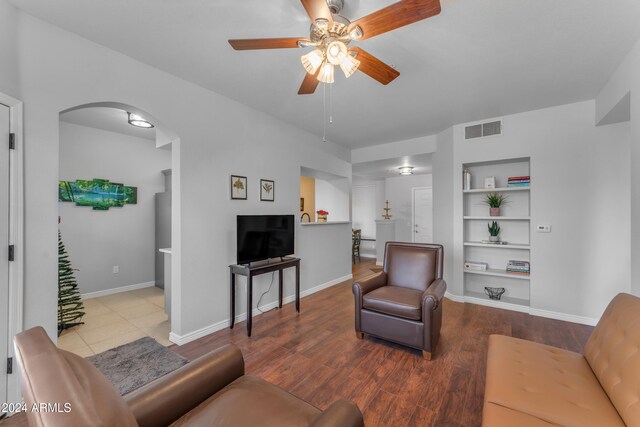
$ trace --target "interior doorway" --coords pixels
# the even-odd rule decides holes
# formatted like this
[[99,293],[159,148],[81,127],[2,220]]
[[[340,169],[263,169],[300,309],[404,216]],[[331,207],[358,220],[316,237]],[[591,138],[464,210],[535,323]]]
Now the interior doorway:
[[[10,138],[10,107],[0,103],[0,139],[2,143],[0,153],[0,206],[4,207],[0,212],[0,328],[0,360],[8,360],[9,354],[9,306],[10,302],[9,293],[9,260],[11,256],[9,248],[9,215],[10,197],[10,148],[9,144]],[[0,364],[0,402],[7,402],[9,385],[7,370]]]
[[[61,239],[71,264],[83,306],[82,325],[65,325],[58,339],[59,347],[85,357],[91,356],[148,336],[165,346],[171,345],[169,337],[172,328],[170,293],[176,290],[166,286],[166,268],[158,268],[158,258],[164,265],[165,253],[159,253],[157,224],[163,225],[162,236],[171,236],[171,191],[180,189],[171,183],[173,165],[179,140],[170,136],[153,116],[132,106],[113,103],[96,103],[71,108],[60,113],[59,211]],[[159,198],[167,199],[160,216],[157,211]],[[162,248],[171,253],[171,240],[163,239]],[[170,256],[167,263],[170,277],[172,260]],[[158,222],[159,216],[167,220]]]
[[420,187],[412,189],[412,218],[413,242],[420,243],[433,243],[433,204],[432,187]]

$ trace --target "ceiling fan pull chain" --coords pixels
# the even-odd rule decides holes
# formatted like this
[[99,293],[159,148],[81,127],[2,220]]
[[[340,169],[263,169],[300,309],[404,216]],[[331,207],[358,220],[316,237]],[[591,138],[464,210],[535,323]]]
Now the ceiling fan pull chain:
[[332,110],[332,86],[334,85],[330,84],[329,87],[329,123],[331,124],[333,123]]
[[323,114],[322,118],[323,126],[323,142],[326,142],[326,85],[327,84],[323,83]]

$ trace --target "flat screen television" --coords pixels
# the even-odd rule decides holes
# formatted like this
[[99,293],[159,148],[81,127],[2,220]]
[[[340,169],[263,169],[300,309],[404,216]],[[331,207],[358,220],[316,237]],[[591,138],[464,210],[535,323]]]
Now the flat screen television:
[[294,254],[294,215],[237,215],[237,264],[246,264],[252,262]]

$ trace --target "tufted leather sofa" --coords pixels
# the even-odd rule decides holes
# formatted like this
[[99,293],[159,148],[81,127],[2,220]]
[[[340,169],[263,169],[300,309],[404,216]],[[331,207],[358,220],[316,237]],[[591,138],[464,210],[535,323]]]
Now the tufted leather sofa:
[[346,400],[338,400],[323,411],[260,378],[244,375],[244,363],[242,354],[236,346],[227,345],[202,356],[179,369],[121,397],[107,379],[88,361],[74,354],[58,349],[40,326],[21,333],[15,337],[16,354],[21,368],[24,400],[30,409],[35,404],[45,403],[60,409],[41,411],[27,410],[28,424],[33,427],[76,427],[91,426],[114,427],[162,427],[166,426],[231,427],[253,426],[270,427],[310,426],[315,427],[364,427],[362,415],[355,404]]
[[506,336],[492,335],[489,340],[483,423],[484,427],[505,427],[509,426],[540,427],[560,426],[571,427],[595,427],[640,426],[640,298],[625,294],[620,294],[612,300],[592,334],[582,354]]

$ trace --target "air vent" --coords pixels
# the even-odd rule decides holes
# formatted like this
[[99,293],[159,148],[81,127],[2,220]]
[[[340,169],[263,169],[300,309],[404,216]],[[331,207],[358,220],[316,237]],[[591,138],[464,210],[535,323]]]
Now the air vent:
[[498,135],[502,134],[502,122],[500,121],[496,121],[473,125],[465,127],[465,139],[472,139],[485,137]]

